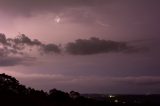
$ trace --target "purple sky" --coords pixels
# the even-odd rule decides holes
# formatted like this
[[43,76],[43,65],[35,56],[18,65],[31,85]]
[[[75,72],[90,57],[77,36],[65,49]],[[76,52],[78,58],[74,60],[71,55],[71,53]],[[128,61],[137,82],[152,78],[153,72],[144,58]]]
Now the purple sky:
[[160,93],[160,41],[160,9],[160,0],[0,0],[0,34],[0,47],[0,73],[6,73],[15,77],[23,84],[39,89],[48,90],[54,88],[66,91],[74,90],[83,93],[156,93]]

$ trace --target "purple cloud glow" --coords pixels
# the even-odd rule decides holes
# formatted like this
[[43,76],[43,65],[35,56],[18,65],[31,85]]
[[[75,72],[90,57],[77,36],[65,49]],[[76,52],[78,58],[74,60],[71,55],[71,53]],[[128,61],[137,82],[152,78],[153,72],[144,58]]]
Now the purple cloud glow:
[[64,90],[76,90],[80,92],[111,93],[160,93],[159,89],[160,87],[160,74],[159,70],[160,56],[159,57],[160,51],[159,43],[160,35],[160,16],[159,11],[160,9],[158,0],[142,0],[138,1],[132,0],[0,0],[0,33],[4,33],[6,35],[0,34],[0,72],[14,76],[26,85],[35,87],[35,88],[48,90],[54,87]]

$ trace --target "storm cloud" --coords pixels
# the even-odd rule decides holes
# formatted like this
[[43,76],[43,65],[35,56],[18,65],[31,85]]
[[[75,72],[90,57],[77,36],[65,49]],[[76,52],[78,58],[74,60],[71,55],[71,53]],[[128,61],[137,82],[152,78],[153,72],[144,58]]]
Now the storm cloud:
[[31,51],[32,49],[32,47],[36,47],[39,52],[39,53],[46,54],[50,54],[54,53],[61,54],[61,51],[65,51],[65,53],[68,53],[74,55],[89,55],[103,53],[120,53],[118,52],[127,53],[131,53],[138,52],[142,50],[144,50],[144,48],[140,48],[132,45],[127,42],[118,41],[108,40],[101,39],[96,37],[92,37],[89,39],[78,39],[74,41],[76,42],[70,42],[65,45],[57,45],[53,43],[51,43],[45,44],[40,41],[37,39],[32,40],[24,34],[21,34],[14,38],[6,38],[5,34],[0,34],[1,53],[0,51],[1,57],[2,55],[13,54],[23,54],[23,50],[24,50],[29,47]]
[[[93,37],[89,39],[78,39],[74,41],[76,42],[70,42],[65,45],[57,45],[53,43],[51,43],[45,44],[40,41],[37,39],[31,39],[27,36],[24,34],[19,34],[17,37],[13,38],[7,38],[4,33],[3,35],[1,32],[0,37],[0,55],[1,59],[0,60],[1,66],[11,66],[21,64],[25,64],[33,61],[34,59],[31,58],[38,58],[38,56],[43,55],[66,54],[65,55],[69,54],[72,55],[93,55],[100,54],[105,53],[103,54],[112,53],[134,53],[139,51],[138,47],[130,45],[128,42],[116,41],[100,39],[100,38]],[[35,53],[37,54],[35,55],[31,55]]]
[[0,66],[9,66],[20,65],[24,65],[29,64],[35,61],[36,61],[36,57],[32,56],[32,49],[37,49],[37,50],[39,54],[46,53],[44,54],[53,53],[60,53],[60,50],[58,46],[54,44],[44,44],[38,40],[37,39],[31,40],[30,38],[23,34],[21,34],[15,38],[6,38],[5,34],[0,33]]
[[46,53],[49,52],[60,53],[60,51],[59,47],[55,44],[51,43],[53,44],[45,44],[36,39],[32,40],[24,34],[21,34],[19,35],[15,38],[6,38],[5,34],[0,34],[0,40],[1,48],[3,49],[3,53],[5,52],[9,52],[7,53],[11,52],[16,53],[14,54],[18,53],[18,51],[22,50],[29,46],[30,47],[36,46],[39,47],[39,50]]
[[71,54],[78,55],[89,55],[94,54],[105,53],[116,52],[114,53],[123,52],[135,52],[139,49],[134,48],[136,47],[131,46],[126,42],[121,42],[109,40],[105,40],[94,37],[93,37],[89,39],[79,39],[74,42],[68,43],[66,47],[66,51]]

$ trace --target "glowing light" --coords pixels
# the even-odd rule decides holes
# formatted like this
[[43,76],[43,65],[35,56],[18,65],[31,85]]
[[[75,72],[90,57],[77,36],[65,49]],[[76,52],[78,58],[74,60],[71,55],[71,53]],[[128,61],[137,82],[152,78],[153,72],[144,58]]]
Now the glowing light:
[[59,16],[56,16],[55,21],[56,23],[60,23],[61,19]]
[[120,101],[116,100],[113,102],[117,103]]
[[110,95],[107,97],[111,98],[116,97],[114,95]]

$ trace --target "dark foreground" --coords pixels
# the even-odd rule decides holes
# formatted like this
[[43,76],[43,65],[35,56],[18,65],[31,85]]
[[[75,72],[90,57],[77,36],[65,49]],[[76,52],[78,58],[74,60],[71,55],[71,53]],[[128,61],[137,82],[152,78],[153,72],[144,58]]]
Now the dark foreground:
[[150,105],[151,106],[156,106],[154,105],[160,106],[160,95],[110,95],[90,94],[84,94],[82,95],[77,92],[73,91],[69,92],[70,93],[65,92],[55,89],[50,90],[49,92],[45,92],[41,90],[36,90],[32,88],[27,88],[23,85],[19,84],[19,80],[18,82],[14,77],[9,76],[5,74],[0,74],[0,106],[121,106],[138,106],[136,105],[144,106],[142,105],[146,106]]

